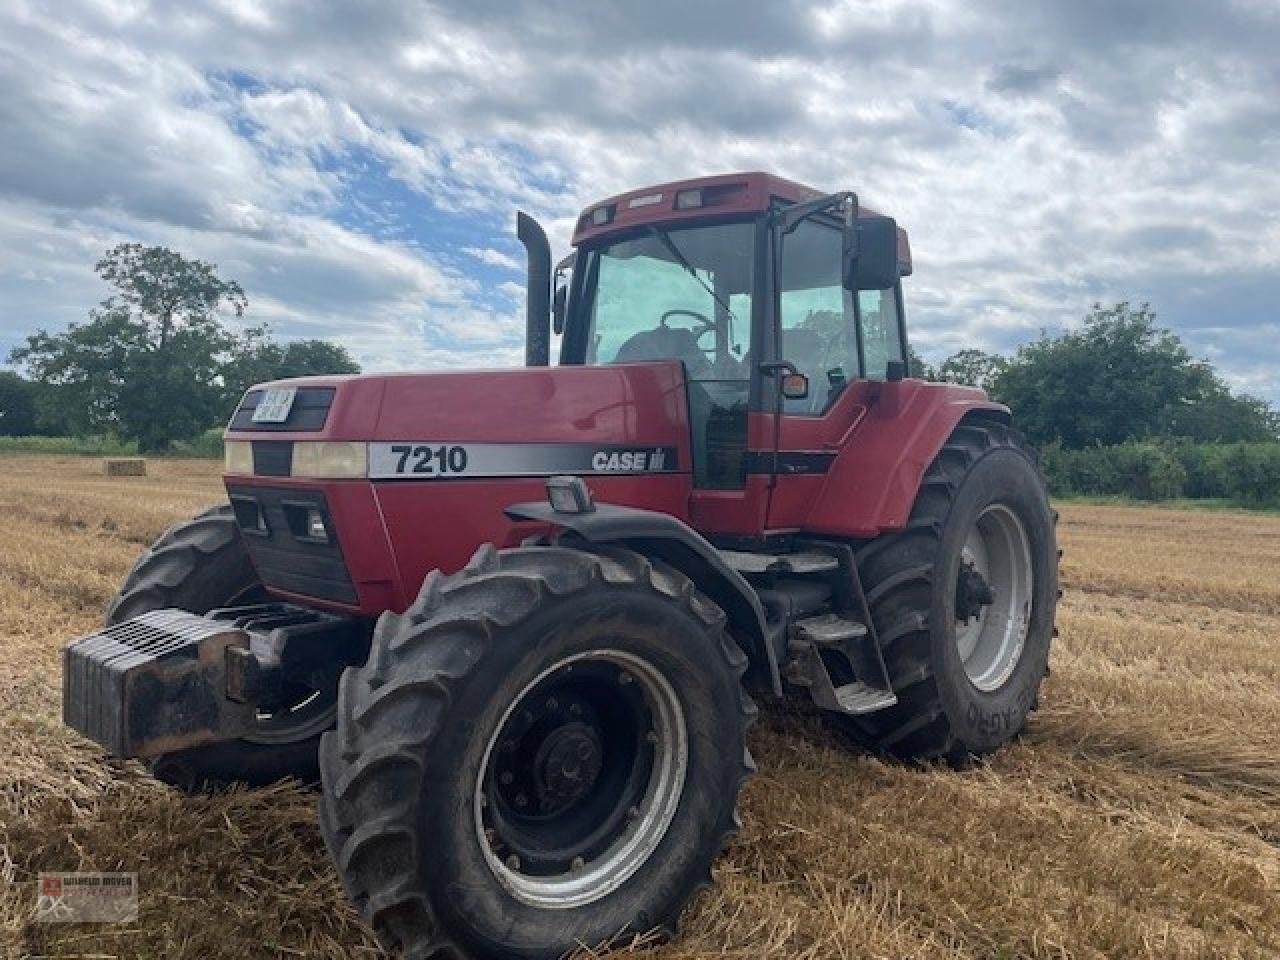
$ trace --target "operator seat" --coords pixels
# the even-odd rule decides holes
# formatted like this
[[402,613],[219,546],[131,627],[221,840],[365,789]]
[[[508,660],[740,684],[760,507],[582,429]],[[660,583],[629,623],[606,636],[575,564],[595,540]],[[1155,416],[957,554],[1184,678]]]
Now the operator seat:
[[660,360],[679,360],[683,362],[689,377],[697,377],[705,373],[711,366],[705,354],[698,346],[692,330],[676,327],[660,326],[652,329],[635,334],[622,344],[614,358],[613,363],[629,363]]

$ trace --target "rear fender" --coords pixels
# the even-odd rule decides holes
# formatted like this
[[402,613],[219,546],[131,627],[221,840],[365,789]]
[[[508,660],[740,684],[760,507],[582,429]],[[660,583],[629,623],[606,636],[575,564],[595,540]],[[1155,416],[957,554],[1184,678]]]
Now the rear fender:
[[882,393],[870,407],[870,412],[839,452],[826,477],[823,487],[804,523],[805,532],[834,536],[869,538],[905,526],[918,493],[921,478],[957,426],[963,422],[978,421],[1012,422],[1008,407],[990,401],[984,392],[976,388],[907,380],[879,385]]
[[727,564],[713,545],[681,520],[668,514],[598,502],[593,511],[574,514],[556,512],[546,501],[513,504],[504,510],[509,519],[547,524],[567,530],[593,544],[615,543],[675,567],[688,576],[697,588],[725,610],[731,633],[750,661],[746,681],[755,690],[769,690],[780,696],[782,692],[779,668],[774,649],[768,638],[765,614],[757,593],[740,573]]

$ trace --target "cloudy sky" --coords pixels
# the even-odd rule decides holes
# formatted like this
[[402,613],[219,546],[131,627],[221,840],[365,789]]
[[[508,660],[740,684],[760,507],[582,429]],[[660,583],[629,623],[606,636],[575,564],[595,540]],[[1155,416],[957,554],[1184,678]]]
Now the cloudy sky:
[[1148,300],[1198,355],[1214,360],[1237,386],[1280,402],[1280,6],[1273,0],[1008,0],[846,0],[842,3],[764,2],[341,2],[222,0],[200,4],[112,0],[7,0],[0,12],[0,357],[32,331],[79,321],[106,292],[91,267],[104,248],[124,238],[162,244],[214,262],[248,291],[251,321],[268,321],[279,336],[339,339],[369,369],[518,363],[521,356],[522,250],[512,235],[517,207],[543,218],[559,256],[576,212],[594,198],[660,180],[743,169],[768,169],[824,189],[851,188],[911,230],[916,268],[906,296],[915,345],[932,360],[969,345],[1002,350],[1078,318],[1094,300]]

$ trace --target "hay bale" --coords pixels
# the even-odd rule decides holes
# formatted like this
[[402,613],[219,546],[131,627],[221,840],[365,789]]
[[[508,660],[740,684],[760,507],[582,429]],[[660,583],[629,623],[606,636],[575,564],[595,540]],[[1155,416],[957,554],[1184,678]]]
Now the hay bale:
[[147,472],[145,458],[109,458],[104,461],[105,472],[106,476],[146,476]]

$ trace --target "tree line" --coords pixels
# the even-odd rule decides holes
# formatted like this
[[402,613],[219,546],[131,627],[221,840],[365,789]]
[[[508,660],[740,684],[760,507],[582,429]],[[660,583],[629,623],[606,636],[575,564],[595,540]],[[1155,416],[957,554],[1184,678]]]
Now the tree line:
[[1159,326],[1155,311],[1147,304],[1118,303],[1110,306],[1094,305],[1080,327],[1056,334],[1044,333],[1009,356],[966,348],[932,368],[917,356],[911,357],[912,374],[927,379],[979,386],[1014,411],[1016,423],[1034,445],[1072,450],[1170,438],[1201,443],[1266,443],[1280,440],[1280,414],[1264,400],[1233,390],[1207,361],[1196,360],[1174,333]]
[[[1121,302],[1106,307],[1096,303],[1079,327],[1059,333],[1044,332],[1009,356],[966,348],[932,368],[911,351],[912,376],[981,387],[1014,410],[1018,426],[1042,451],[1058,492],[1215,491],[1239,499],[1237,488],[1243,482],[1250,500],[1280,499],[1280,444],[1280,413],[1259,398],[1234,391],[1207,361],[1195,359],[1175,334],[1159,325],[1152,307]],[[164,248],[124,242],[107,251],[94,269],[113,290],[83,321],[57,333],[40,330],[11,352],[9,360],[23,371],[0,371],[0,434],[119,438],[145,452],[161,452],[225,423],[245,389],[254,383],[293,376],[360,372],[345,348],[320,340],[275,341],[265,326],[228,326],[228,318],[243,319],[249,302],[238,282],[221,278],[214,266]],[[1232,450],[1195,451],[1205,444]]]
[[11,352],[9,360],[25,372],[0,371],[0,435],[113,436],[136,445],[142,452],[163,452],[225,422],[248,386],[268,380],[316,374],[358,373],[360,368],[345,348],[322,340],[275,341],[265,325],[231,329],[227,317],[243,318],[249,302],[239,283],[221,278],[214,266],[165,248],[124,242],[107,251],[94,269],[114,291],[90,312],[89,318],[58,333],[39,330]]

